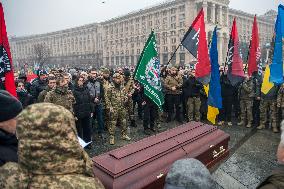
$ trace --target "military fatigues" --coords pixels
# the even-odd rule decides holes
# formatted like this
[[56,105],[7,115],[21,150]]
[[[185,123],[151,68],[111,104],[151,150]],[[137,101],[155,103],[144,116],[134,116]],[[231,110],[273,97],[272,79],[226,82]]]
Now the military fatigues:
[[280,108],[281,108],[281,114],[282,112],[281,119],[282,121],[284,118],[284,84],[282,84],[278,92],[277,99],[277,107]]
[[[164,85],[166,93],[166,98],[168,109],[168,113],[167,122],[170,122],[172,119],[174,112],[175,109],[176,111],[176,119],[179,121],[181,121],[181,111],[180,113],[181,105],[181,97],[183,81],[182,77],[179,75],[174,75],[176,76],[170,75],[168,75],[165,80]],[[174,90],[171,88],[175,87],[176,89]]]
[[75,189],[79,188],[92,189],[102,189],[104,187],[98,179],[94,177],[92,167],[92,162],[88,155],[80,145],[76,135],[75,121],[73,115],[63,107],[48,103],[38,103],[28,107],[18,116],[17,125],[17,135],[19,142],[18,151],[19,163],[8,163],[1,167],[0,168],[0,188],[3,189],[47,188],[52,189]]
[[110,108],[111,109],[112,107],[113,111],[110,114],[110,125],[108,129],[109,129],[110,137],[110,144],[114,144],[114,137],[116,125],[117,121],[119,120],[121,124],[121,130],[122,138],[125,139],[129,138],[130,139],[127,135],[127,115],[126,104],[128,100],[128,97],[125,91],[125,88],[121,85],[115,86],[115,84],[111,86],[110,86],[106,94],[106,107]]
[[188,121],[194,121],[192,120],[199,121],[200,121],[201,115],[200,109],[201,107],[201,102],[200,98],[201,94],[205,93],[204,90],[203,85],[198,81],[197,81],[195,77],[192,76],[185,80],[185,81],[183,85],[184,96],[187,102],[187,111]]
[[240,85],[239,90],[239,96],[240,102],[241,114],[240,116],[241,120],[238,124],[238,125],[242,125],[245,124],[247,117],[247,127],[251,127],[251,124],[253,119],[252,112],[253,102],[255,95],[255,91],[253,87],[254,87],[253,79],[252,78],[248,80],[246,80]]
[[74,104],[76,103],[75,98],[73,95],[72,91],[71,91],[66,88],[58,86],[56,86],[55,90],[53,90],[47,93],[45,98],[44,101],[45,102],[47,102],[62,106],[64,107],[68,110],[74,114],[73,107]]
[[111,86],[111,84],[108,80],[104,79],[103,81],[103,85],[104,95],[102,101],[103,99],[103,105],[104,119],[105,127],[108,129],[110,125],[110,116],[109,107],[107,107],[106,100],[106,98],[107,92]]
[[266,122],[268,121],[267,118],[270,118],[270,122],[274,132],[278,132],[277,124],[277,98],[278,88],[277,86],[273,86],[267,94],[261,94],[260,111],[260,124],[258,128],[259,129],[264,129],[265,127]]
[[37,100],[38,103],[43,102],[44,102],[46,96],[48,92],[52,90],[51,88],[47,86],[46,89],[41,92],[40,93]]
[[[133,101],[131,97],[129,97],[127,102],[126,104],[127,112],[129,117],[129,121],[131,126],[137,126],[135,125],[134,114]],[[135,91],[134,86],[134,81],[131,77],[130,79],[124,82],[124,85],[125,91],[127,95],[129,94],[133,95],[134,91]]]

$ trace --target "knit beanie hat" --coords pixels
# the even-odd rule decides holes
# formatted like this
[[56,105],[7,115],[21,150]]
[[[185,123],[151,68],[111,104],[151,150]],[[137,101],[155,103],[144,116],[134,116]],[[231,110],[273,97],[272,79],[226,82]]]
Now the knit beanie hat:
[[195,159],[191,158],[189,159],[184,159],[174,162],[167,175],[165,181],[165,185],[164,189],[212,189],[216,188],[216,183],[212,178],[210,173],[206,167],[199,161]]
[[4,90],[0,90],[0,122],[3,122],[14,118],[23,110],[21,102],[14,97],[8,92]]

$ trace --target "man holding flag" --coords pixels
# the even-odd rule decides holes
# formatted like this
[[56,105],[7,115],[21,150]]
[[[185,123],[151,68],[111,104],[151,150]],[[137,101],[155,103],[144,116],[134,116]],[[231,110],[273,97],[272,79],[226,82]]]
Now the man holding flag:
[[144,116],[143,123],[145,134],[149,134],[149,129],[148,125],[150,122],[150,130],[155,131],[154,126],[154,122],[155,116],[157,112],[156,110],[156,106],[161,110],[164,103],[164,96],[162,92],[162,86],[160,76],[160,62],[158,58],[158,55],[155,36],[154,31],[152,31],[145,45],[141,55],[134,74],[134,78],[141,84],[143,85],[144,92],[143,97],[144,95],[144,103],[143,101],[144,109]]

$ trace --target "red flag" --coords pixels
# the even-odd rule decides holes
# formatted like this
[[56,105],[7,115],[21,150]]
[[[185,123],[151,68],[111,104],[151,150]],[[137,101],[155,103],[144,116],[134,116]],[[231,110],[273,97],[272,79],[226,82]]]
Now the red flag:
[[248,75],[251,76],[252,76],[253,72],[257,72],[258,70],[258,65],[260,60],[261,50],[260,52],[259,40],[258,27],[256,17],[255,15],[252,31],[252,35],[250,45],[249,55],[248,60]]
[[195,19],[187,32],[184,37],[182,41],[182,44],[197,60],[195,75],[198,80],[204,84],[208,84],[210,80],[211,66],[209,58],[207,42],[206,37],[205,27],[204,16],[204,12],[202,8],[201,10]]
[[234,19],[229,42],[227,56],[226,64],[228,67],[228,77],[232,85],[235,85],[242,81],[244,79],[243,62],[239,52],[239,42],[237,29],[236,20]]
[[7,36],[6,27],[4,16],[3,7],[1,3],[0,4],[0,28],[1,32],[0,37],[0,84],[1,82],[3,83],[4,81],[4,86],[7,91],[14,96],[17,97],[16,89],[15,85],[14,78],[13,68],[11,55],[8,38]]

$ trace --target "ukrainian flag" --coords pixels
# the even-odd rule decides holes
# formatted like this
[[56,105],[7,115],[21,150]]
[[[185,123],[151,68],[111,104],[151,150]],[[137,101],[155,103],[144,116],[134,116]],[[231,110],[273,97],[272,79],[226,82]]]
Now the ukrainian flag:
[[274,87],[274,83],[270,82],[269,77],[270,79],[270,67],[271,66],[267,65],[264,73],[264,76],[261,88],[261,92],[264,94],[266,94]]
[[221,91],[220,76],[218,59],[217,40],[217,27],[215,27],[213,34],[211,46],[210,51],[211,71],[211,79],[209,85],[208,100],[207,104],[208,104],[207,118],[211,123],[215,124],[216,118],[219,113],[219,109],[223,108],[222,107],[222,100]]

